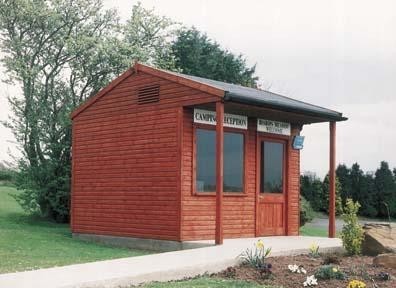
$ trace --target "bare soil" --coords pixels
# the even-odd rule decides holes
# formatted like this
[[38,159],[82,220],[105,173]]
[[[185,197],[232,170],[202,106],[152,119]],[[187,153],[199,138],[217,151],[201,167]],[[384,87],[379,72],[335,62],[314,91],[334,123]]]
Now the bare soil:
[[[255,269],[246,265],[242,265],[235,267],[230,267],[223,271],[213,276],[215,277],[228,278],[253,281],[260,284],[272,285],[278,287],[290,288],[303,287],[303,283],[307,276],[314,275],[318,268],[324,264],[325,254],[318,258],[313,258],[307,255],[297,255],[299,256],[272,257],[268,258],[268,263],[272,263],[271,273],[268,279],[262,279],[269,275],[263,276]],[[345,288],[350,280],[359,280],[365,282],[368,288],[396,288],[396,270],[382,267],[375,267],[372,263],[373,257],[363,256],[344,257],[341,255],[337,255],[337,259],[340,260],[339,264],[332,264],[339,268],[343,272],[348,276],[345,280],[322,280],[318,279],[318,286],[313,287],[323,287],[336,288],[341,287]],[[290,264],[302,265],[307,272],[307,275],[302,274],[292,273],[287,269]],[[386,281],[377,276],[382,272],[390,274],[392,278]]]

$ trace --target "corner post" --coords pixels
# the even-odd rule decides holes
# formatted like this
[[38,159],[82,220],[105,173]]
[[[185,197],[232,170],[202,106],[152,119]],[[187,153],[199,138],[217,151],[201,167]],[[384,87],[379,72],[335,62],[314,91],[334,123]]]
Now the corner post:
[[223,156],[224,134],[223,126],[224,118],[224,102],[216,102],[216,221],[215,240],[215,244],[219,245],[223,244],[223,227],[222,223],[223,217],[222,218],[223,208]]
[[335,238],[335,209],[336,187],[335,167],[336,159],[336,122],[330,122],[329,129],[330,127],[330,157],[329,162],[330,166],[329,175],[329,227],[328,234],[329,238]]

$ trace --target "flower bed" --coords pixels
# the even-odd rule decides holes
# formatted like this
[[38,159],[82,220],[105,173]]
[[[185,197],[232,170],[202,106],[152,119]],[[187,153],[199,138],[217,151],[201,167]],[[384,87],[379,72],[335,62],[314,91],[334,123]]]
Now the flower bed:
[[[317,284],[310,287],[323,287],[334,288],[339,287],[364,288],[364,286],[357,286],[360,282],[365,283],[366,287],[396,288],[396,270],[379,267],[374,267],[372,263],[373,257],[361,256],[325,255],[321,255],[318,257],[313,257],[309,255],[299,255],[297,256],[267,257],[265,259],[266,265],[271,264],[271,275],[263,274],[261,270],[251,265],[245,264],[235,267],[231,267],[222,272],[215,275],[215,277],[228,278],[253,281],[262,284],[285,288],[292,287],[304,287],[304,283],[307,282],[307,277],[315,276],[317,279]],[[390,280],[385,280],[389,275],[394,275]],[[378,286],[373,286],[374,282]]]

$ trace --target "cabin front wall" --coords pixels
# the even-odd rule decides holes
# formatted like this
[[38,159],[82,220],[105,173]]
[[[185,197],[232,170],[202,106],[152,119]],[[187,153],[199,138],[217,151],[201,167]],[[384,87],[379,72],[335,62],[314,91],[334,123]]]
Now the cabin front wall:
[[[193,188],[195,176],[194,159],[194,127],[198,125],[193,123],[193,108],[185,108],[183,112],[182,141],[181,209],[181,241],[211,239],[215,239],[216,199],[215,195],[195,194]],[[245,180],[245,192],[236,194],[224,193],[223,202],[223,228],[224,238],[260,237],[258,202],[259,193],[257,181],[258,161],[257,142],[259,136],[271,136],[277,138],[277,135],[266,135],[266,133],[257,132],[257,118],[248,118],[248,129],[245,134]],[[286,187],[285,222],[285,235],[299,235],[299,195],[300,155],[299,150],[292,149],[292,140],[294,136],[299,134],[299,129],[292,126],[291,136],[286,138],[286,152],[285,183]]]

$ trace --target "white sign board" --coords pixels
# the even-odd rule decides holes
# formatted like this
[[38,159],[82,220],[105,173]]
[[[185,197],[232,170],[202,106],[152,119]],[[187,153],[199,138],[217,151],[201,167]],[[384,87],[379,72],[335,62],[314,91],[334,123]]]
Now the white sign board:
[[[242,129],[247,129],[248,121],[248,117],[246,116],[237,115],[225,113],[224,116],[224,127],[228,127]],[[216,125],[216,113],[217,112],[213,111],[198,109],[194,109],[194,123],[199,123],[203,124]]]
[[267,120],[258,118],[257,121],[257,131],[262,132],[277,134],[285,135],[289,136],[291,133],[291,127],[290,123],[280,122],[279,121]]

